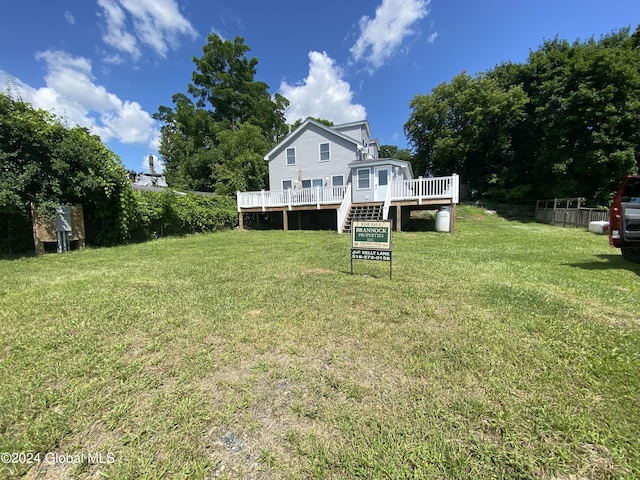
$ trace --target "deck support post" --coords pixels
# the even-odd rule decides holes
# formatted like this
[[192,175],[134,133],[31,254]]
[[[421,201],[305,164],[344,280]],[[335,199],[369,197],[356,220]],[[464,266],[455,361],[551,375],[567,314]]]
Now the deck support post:
[[400,205],[396,205],[396,231],[401,233],[402,229],[402,208]]
[[239,225],[239,230],[244,230],[244,214],[241,212],[239,212],[239,222],[238,227]]
[[450,228],[450,230],[451,234],[455,233],[456,213],[456,206],[458,206],[454,203],[452,203],[451,206]]
[[284,231],[288,231],[288,214],[286,209],[282,211],[283,215],[283,229]]

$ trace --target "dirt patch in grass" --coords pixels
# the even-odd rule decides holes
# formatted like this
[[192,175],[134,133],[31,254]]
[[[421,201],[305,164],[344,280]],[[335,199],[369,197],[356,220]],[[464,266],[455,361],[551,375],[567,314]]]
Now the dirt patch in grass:
[[206,452],[216,463],[216,474],[222,477],[227,474],[232,478],[280,478],[288,472],[308,471],[311,466],[302,464],[307,460],[299,450],[309,449],[309,443],[339,446],[345,439],[339,427],[339,419],[346,410],[371,411],[374,415],[393,406],[389,403],[389,391],[396,395],[406,390],[409,381],[402,373],[384,364],[379,357],[372,358],[363,353],[363,347],[352,338],[329,336],[324,343],[314,350],[310,348],[294,353],[280,351],[268,352],[260,355],[250,354],[250,346],[237,363],[230,364],[201,380],[200,385],[210,405],[212,417],[206,434],[202,440]]

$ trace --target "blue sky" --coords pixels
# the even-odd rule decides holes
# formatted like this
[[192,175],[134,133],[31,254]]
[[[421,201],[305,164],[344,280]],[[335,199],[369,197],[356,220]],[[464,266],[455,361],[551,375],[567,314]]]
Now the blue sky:
[[634,29],[640,22],[640,2],[636,0],[376,0],[305,2],[289,0],[269,1],[243,0],[69,0],[59,1],[25,0],[4,3],[0,20],[0,89],[10,89],[37,107],[53,110],[69,124],[86,126],[119,155],[127,168],[142,172],[146,155],[156,153],[160,125],[151,118],[160,105],[172,106],[171,97],[176,93],[185,93],[193,71],[192,56],[200,56],[208,34],[214,32],[227,40],[241,35],[258,61],[256,80],[267,82],[272,94],[279,92],[292,102],[286,116],[289,122],[311,115],[340,123],[366,118],[380,143],[408,147],[402,128],[410,115],[409,103],[416,95],[429,93],[435,86],[464,71],[470,74],[486,71],[505,61],[522,62],[547,39],[557,37],[571,41],[597,38],[623,27]]

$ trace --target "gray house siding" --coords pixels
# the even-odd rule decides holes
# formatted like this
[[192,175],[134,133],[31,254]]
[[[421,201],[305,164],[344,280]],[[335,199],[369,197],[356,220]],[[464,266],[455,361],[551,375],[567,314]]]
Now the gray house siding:
[[[372,202],[374,197],[373,194],[373,168],[370,166],[364,166],[360,167],[354,167],[353,170],[352,197],[352,202],[356,203],[367,202]],[[367,178],[369,187],[364,189],[362,183],[367,182]]]
[[387,169],[387,185],[394,181],[407,180],[412,178],[412,173],[410,165],[406,162],[400,160],[390,159],[379,159],[371,161],[358,161],[351,164],[353,180],[352,185],[352,203],[380,202],[384,200],[385,193],[378,192],[378,198],[376,198],[376,169]]
[[369,139],[368,135],[364,126],[365,125],[359,122],[354,124],[349,124],[339,125],[331,128],[337,131],[354,139],[361,143],[365,144]]
[[[279,148],[271,153],[269,164],[269,184],[270,190],[283,190],[283,180],[290,181],[293,188],[316,186],[320,181],[322,186],[329,186],[335,183],[337,177],[342,176],[342,183],[345,185],[351,181],[349,164],[357,160],[358,150],[356,144],[317,125],[309,123],[305,129],[289,142],[283,142]],[[321,160],[321,145],[329,143],[329,160]],[[291,148],[295,149],[295,164],[291,165],[287,164],[287,150]]]

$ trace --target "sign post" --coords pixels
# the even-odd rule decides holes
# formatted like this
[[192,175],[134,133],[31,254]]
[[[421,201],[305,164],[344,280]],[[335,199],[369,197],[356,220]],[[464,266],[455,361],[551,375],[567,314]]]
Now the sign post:
[[390,270],[390,280],[392,276],[392,221],[354,221],[352,225],[351,250],[351,274],[353,274],[353,260],[365,260],[388,261]]

